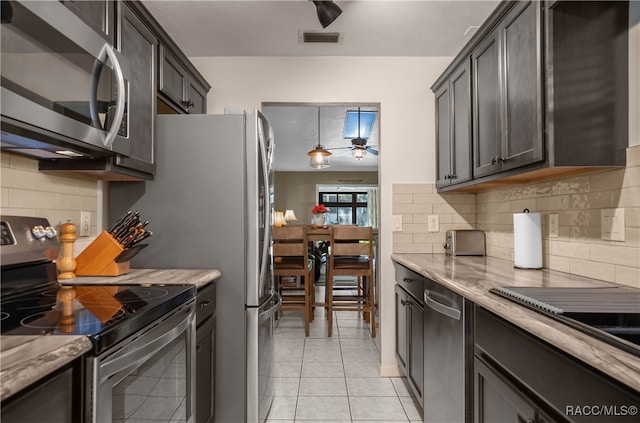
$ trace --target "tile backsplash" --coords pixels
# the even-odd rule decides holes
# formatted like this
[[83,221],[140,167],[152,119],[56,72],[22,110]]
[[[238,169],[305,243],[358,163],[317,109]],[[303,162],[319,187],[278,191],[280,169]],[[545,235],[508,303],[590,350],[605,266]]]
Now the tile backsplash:
[[[487,255],[513,261],[513,213],[520,213],[526,208],[542,214],[543,264],[545,268],[608,281],[640,288],[640,145],[627,149],[627,166],[623,169],[606,171],[501,189],[496,189],[473,194],[437,193],[434,184],[393,184],[393,214],[403,215],[403,231],[393,233],[393,250],[398,253],[442,253],[446,229],[460,229],[475,228],[484,230],[487,238]],[[601,209],[624,208],[625,220],[625,241],[606,241],[601,239]],[[558,215],[558,237],[549,238],[549,217],[552,213]],[[437,233],[428,232],[427,219],[429,215],[439,215],[440,227]]]
[[38,161],[18,155],[2,152],[1,157],[0,190],[0,201],[1,213],[7,215],[21,215],[43,217],[48,219],[50,223],[58,229],[60,224],[70,221],[79,224],[81,211],[90,211],[92,224],[89,237],[78,237],[74,247],[75,256],[87,246],[95,237],[97,230],[98,187],[95,179],[73,176],[69,177],[38,172]]

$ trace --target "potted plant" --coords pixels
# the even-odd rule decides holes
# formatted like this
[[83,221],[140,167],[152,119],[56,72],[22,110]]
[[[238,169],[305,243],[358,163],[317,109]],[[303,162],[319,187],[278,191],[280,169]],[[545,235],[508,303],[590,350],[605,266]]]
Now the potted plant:
[[325,222],[325,214],[330,210],[323,204],[319,204],[315,206],[314,206],[311,211],[313,215],[312,219],[312,223],[316,226],[324,226]]

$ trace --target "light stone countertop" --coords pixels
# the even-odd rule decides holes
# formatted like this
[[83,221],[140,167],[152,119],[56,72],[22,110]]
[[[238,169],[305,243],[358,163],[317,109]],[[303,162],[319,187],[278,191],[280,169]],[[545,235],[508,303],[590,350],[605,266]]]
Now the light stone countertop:
[[[31,336],[13,335],[0,336],[0,401],[7,398],[84,354],[92,349],[92,344],[88,337],[80,335]],[[116,277],[79,277],[69,280],[64,280],[63,284],[88,285],[125,285],[129,284],[140,285],[195,285],[199,288],[208,284],[221,276],[221,272],[216,269],[132,269],[128,274]]]
[[221,276],[221,272],[216,269],[131,269],[129,273],[121,276],[112,277],[102,276],[91,277],[79,276],[74,279],[70,279],[59,281],[64,284],[83,285],[125,285],[129,284],[138,285],[195,285],[199,288],[206,285]]
[[451,257],[444,254],[392,254],[392,260],[446,287],[576,358],[634,389],[640,392],[640,358],[554,320],[528,308],[489,292],[491,288],[504,286],[565,287],[578,287],[619,286],[611,283],[550,270],[526,270],[513,268],[513,262],[489,257]]
[[92,349],[92,343],[86,336],[78,335],[43,336],[35,335],[29,336],[14,335],[0,337],[0,400],[4,400],[13,394],[27,387],[36,381],[81,356]]

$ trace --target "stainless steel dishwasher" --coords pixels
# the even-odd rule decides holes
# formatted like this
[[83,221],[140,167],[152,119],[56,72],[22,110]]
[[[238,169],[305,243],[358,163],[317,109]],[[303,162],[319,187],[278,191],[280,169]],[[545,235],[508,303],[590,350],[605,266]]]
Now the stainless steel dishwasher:
[[471,371],[465,367],[469,361],[464,358],[472,353],[471,304],[461,296],[433,281],[425,279],[424,284],[424,388],[423,392],[424,422],[433,423],[453,423],[470,422],[472,417],[472,394]]

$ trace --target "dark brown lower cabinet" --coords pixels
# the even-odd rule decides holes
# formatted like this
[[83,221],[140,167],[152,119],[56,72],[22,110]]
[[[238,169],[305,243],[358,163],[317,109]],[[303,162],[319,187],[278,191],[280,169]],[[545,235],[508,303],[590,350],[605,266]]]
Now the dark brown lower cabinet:
[[2,402],[1,409],[1,422],[6,423],[38,423],[42,422],[53,423],[80,423],[81,412],[79,384],[74,381],[77,377],[79,365],[74,363],[63,368],[51,375]]
[[499,423],[504,422],[527,423],[570,422],[637,422],[638,417],[634,411],[640,407],[640,393],[626,386],[549,344],[517,327],[496,315],[476,305],[475,309],[474,406],[475,423]]
[[196,355],[196,391],[195,395],[196,403],[196,423],[212,423],[215,418],[215,372],[216,342],[215,285],[213,282],[197,293],[197,304]]

